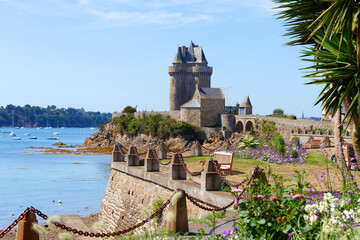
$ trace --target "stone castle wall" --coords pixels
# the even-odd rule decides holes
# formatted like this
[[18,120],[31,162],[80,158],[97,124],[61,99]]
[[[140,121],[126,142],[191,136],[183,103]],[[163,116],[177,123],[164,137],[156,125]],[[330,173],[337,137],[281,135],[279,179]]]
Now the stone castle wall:
[[201,112],[200,108],[181,108],[180,112],[181,120],[188,122],[196,126],[201,126],[201,120],[200,122],[201,116]]
[[[187,180],[171,180],[166,172],[145,172],[143,166],[127,167],[125,163],[117,162],[112,162],[112,169],[109,180],[99,212],[99,218],[105,224],[104,232],[121,230],[140,222],[148,217],[145,210],[150,214],[152,203],[157,199],[161,199],[165,202],[171,197],[174,191],[178,188],[184,189],[190,196],[202,201],[207,205],[221,207],[231,202],[233,198],[229,193],[213,191],[202,191],[199,183]],[[196,218],[200,218],[212,213],[199,208],[187,200],[188,217]],[[141,233],[142,230],[151,227],[147,222],[137,233]],[[163,213],[162,223],[165,224],[167,207]]]
[[211,86],[211,80],[212,68],[204,65],[194,65],[186,63],[187,64],[174,64],[174,66],[169,66],[168,70],[170,77],[170,84],[169,107],[170,111],[175,110],[180,110],[180,106],[192,99],[194,93],[196,89],[196,83],[198,83],[199,87],[210,88]]

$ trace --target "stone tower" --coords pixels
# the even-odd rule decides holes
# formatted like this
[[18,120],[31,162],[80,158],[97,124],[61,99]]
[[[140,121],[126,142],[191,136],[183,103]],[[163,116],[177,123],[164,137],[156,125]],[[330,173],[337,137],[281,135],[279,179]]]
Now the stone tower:
[[189,47],[184,46],[178,47],[178,49],[175,57],[172,66],[169,66],[168,70],[170,77],[170,90],[169,105],[170,111],[175,110],[180,110],[180,106],[192,99],[194,93],[196,89],[196,84],[200,88],[211,88],[211,77],[213,69],[209,67],[202,48],[192,42],[191,42]]

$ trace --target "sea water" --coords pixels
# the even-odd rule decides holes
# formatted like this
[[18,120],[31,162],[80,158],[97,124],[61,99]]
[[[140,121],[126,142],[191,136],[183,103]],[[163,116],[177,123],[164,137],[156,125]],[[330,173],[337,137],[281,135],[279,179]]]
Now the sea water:
[[[18,129],[0,128],[0,149],[0,229],[7,227],[26,207],[33,206],[49,216],[65,214],[76,214],[83,216],[98,213],[110,173],[111,155],[84,155],[46,154],[38,152],[42,149],[30,148],[27,147],[51,147],[56,142],[60,141],[68,145],[83,144],[86,137],[88,137],[96,131],[96,129],[74,128],[61,128],[42,129],[30,128]],[[2,132],[10,132],[13,130],[21,140],[13,140],[13,136],[7,133]],[[59,140],[49,140],[45,138],[53,136],[59,137]],[[37,136],[36,140],[30,139],[31,136]],[[60,135],[52,135],[56,132],[60,132]],[[23,135],[28,132],[32,135]]]

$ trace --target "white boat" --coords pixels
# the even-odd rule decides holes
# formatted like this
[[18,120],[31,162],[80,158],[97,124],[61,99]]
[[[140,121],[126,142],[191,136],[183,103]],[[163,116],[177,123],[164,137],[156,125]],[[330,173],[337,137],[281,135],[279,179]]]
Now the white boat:
[[10,134],[10,136],[14,136],[15,138],[16,134],[13,130]]
[[92,130],[97,129],[94,127],[89,128]]
[[31,135],[31,133],[24,133],[25,136],[27,136]]
[[60,135],[60,132],[54,132],[53,135]]
[[21,140],[23,138],[19,137],[13,137],[13,140]]
[[60,140],[60,138],[58,137],[46,137],[47,140]]
[[33,136],[31,137],[29,138],[31,139],[37,139],[37,136]]

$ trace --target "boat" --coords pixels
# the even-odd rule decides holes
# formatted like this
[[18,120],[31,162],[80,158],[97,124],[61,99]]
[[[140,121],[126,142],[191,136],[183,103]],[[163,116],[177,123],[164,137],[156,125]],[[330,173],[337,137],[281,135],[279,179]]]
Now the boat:
[[60,140],[60,138],[58,137],[54,137],[50,136],[52,137],[46,137],[47,140]]
[[92,130],[97,129],[94,127],[89,128]]
[[13,137],[13,140],[21,140],[23,138],[19,137]]
[[37,139],[37,136],[33,136],[31,137],[29,138],[31,139]]
[[10,134],[10,136],[14,136],[15,138],[16,134],[13,130]]
[[25,136],[27,136],[31,135],[31,133],[24,133]]
[[60,132],[54,132],[53,135],[60,135]]

